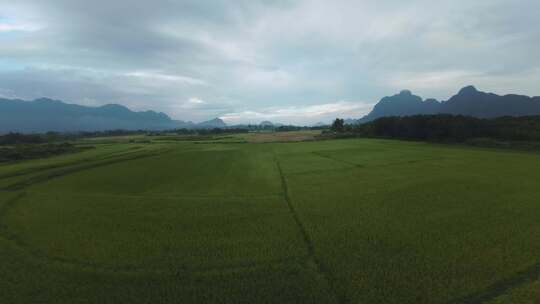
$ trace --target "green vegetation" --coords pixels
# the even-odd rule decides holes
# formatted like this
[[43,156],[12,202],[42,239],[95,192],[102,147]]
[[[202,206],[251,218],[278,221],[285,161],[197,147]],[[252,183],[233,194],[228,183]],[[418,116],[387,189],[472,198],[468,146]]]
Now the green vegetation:
[[540,142],[540,116],[504,117],[485,119],[458,115],[442,114],[435,115],[420,115],[397,117],[383,117],[367,123],[355,125],[344,125],[343,119],[336,119],[330,129],[335,133],[352,137],[389,138],[451,143],[472,143],[476,145],[484,144],[488,146],[505,147],[526,149],[537,148],[538,144],[533,144]]
[[82,146],[77,147],[69,143],[64,143],[60,144],[27,144],[11,146],[0,146],[0,162],[16,161],[30,159],[42,158],[57,155],[69,153],[73,153],[78,152],[85,149],[91,149],[92,147],[88,146],[80,147]]
[[282,134],[266,143],[258,143],[253,134],[201,137],[190,135],[134,136],[78,141],[74,145],[93,145],[94,149],[40,159],[0,164],[0,303],[443,303],[538,303],[538,280],[540,276],[540,190],[540,155],[523,152],[372,139],[313,141],[311,134]]

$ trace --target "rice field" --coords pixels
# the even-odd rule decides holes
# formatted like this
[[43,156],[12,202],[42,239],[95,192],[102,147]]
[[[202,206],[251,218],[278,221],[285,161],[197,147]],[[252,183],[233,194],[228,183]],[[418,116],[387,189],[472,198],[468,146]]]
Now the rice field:
[[[540,154],[386,140],[358,139],[294,142],[266,141],[248,133],[246,143],[228,140],[190,141],[186,140],[110,141],[84,141],[96,147],[79,153],[21,162],[0,164],[0,303],[442,303],[539,303],[540,296]],[[290,138],[304,138],[294,133]]]

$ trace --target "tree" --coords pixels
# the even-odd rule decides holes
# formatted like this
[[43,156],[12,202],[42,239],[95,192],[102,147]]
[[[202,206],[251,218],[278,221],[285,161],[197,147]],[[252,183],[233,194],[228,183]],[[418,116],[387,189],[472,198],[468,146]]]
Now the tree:
[[332,132],[343,133],[345,129],[345,123],[344,119],[342,119],[336,118],[331,127]]

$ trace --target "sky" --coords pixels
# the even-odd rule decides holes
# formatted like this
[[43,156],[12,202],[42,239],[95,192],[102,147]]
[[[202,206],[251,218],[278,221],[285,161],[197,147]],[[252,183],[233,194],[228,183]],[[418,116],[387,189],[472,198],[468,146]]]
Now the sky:
[[26,99],[46,97],[89,106],[117,103],[135,110],[154,110],[164,112],[176,120],[201,121],[219,117],[230,123],[256,123],[265,120],[282,123],[307,124],[330,121],[336,117],[360,118],[381,98],[408,89],[425,98],[447,99],[464,86],[472,84],[481,90],[502,94],[516,93],[534,96],[540,95],[540,1],[536,0],[377,0],[279,0],[273,1],[251,0],[128,0],[0,0],[0,97]]

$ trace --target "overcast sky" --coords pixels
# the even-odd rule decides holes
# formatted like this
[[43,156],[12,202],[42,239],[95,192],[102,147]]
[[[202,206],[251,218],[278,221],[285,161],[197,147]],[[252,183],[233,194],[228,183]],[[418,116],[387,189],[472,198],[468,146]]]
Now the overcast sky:
[[0,97],[29,99],[48,97],[85,105],[122,104],[134,109],[163,111],[176,119],[199,121],[219,116],[230,123],[269,121],[306,124],[340,117],[360,118],[382,97],[407,88],[426,98],[447,99],[461,87],[472,84],[485,91],[540,95],[540,0],[408,0],[316,0],[312,1],[204,0],[185,1],[161,0],[0,0]]

